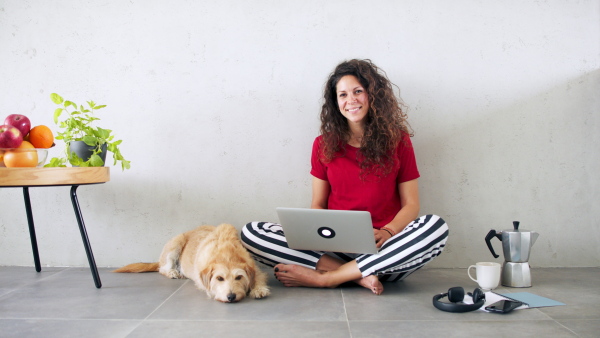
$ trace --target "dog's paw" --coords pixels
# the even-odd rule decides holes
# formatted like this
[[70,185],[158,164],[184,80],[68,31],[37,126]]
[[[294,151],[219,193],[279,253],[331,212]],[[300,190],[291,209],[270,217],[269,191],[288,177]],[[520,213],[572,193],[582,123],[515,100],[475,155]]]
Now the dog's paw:
[[256,287],[250,291],[249,295],[252,297],[257,299],[265,297],[269,295],[270,295],[270,291],[268,287],[266,286],[258,286],[260,287]]
[[164,275],[167,276],[168,278],[175,279],[180,279],[185,278],[179,272],[179,271],[172,269],[174,270],[170,270]]

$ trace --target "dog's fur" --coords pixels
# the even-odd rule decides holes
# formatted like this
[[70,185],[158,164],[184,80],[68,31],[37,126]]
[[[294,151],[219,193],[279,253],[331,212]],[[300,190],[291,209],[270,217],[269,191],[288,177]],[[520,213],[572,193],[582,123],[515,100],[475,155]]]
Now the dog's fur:
[[241,301],[247,295],[254,298],[262,298],[271,294],[266,283],[267,275],[257,267],[255,262],[241,243],[236,228],[229,224],[222,224],[216,227],[205,225],[177,236],[166,243],[160,256],[158,263],[133,263],[113,271],[116,272],[146,272],[157,271],[169,278],[188,278],[194,281],[198,288],[205,291],[209,297],[219,301],[228,303]]

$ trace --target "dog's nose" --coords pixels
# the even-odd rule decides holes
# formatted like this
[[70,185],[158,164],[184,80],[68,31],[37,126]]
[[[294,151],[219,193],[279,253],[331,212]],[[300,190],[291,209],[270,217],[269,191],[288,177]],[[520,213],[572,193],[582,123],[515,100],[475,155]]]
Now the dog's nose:
[[235,301],[236,297],[236,294],[232,293],[231,293],[227,295],[227,298],[229,302],[231,302]]

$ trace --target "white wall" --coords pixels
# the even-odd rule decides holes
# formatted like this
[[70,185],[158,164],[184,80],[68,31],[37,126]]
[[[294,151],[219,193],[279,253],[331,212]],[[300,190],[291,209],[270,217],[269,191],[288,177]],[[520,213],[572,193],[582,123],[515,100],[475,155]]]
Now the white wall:
[[[508,229],[514,220],[541,234],[532,252],[531,266],[600,266],[599,152],[600,106],[600,1],[591,1],[326,1],[117,1],[84,1],[0,0],[0,117],[13,113],[27,114],[36,124],[52,125],[53,105],[48,97],[53,91],[79,103],[90,99],[109,106],[101,112],[102,126],[112,128],[123,141],[122,152],[133,164],[126,173],[112,166],[110,183],[79,188],[79,196],[98,266],[116,266],[137,261],[155,261],[165,240],[196,225],[229,222],[239,227],[250,220],[277,220],[274,210],[277,206],[308,207],[310,200],[309,156],[313,138],[318,135],[322,85],[337,63],[348,58],[369,58],[386,71],[407,103],[421,175],[422,213],[437,213],[447,220],[452,230],[446,251],[430,267],[465,267],[480,260],[493,260],[482,239],[490,229]],[[66,187],[31,189],[42,265],[88,266]],[[33,265],[21,190],[0,188],[0,265]]]

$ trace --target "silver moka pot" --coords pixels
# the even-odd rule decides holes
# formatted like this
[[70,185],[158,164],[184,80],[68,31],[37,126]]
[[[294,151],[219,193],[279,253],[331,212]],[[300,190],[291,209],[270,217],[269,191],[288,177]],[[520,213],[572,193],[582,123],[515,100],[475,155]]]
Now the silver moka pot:
[[503,252],[505,261],[503,265],[501,277],[501,284],[505,286],[514,287],[531,287],[531,274],[530,267],[528,262],[531,248],[539,236],[537,232],[525,230],[519,230],[519,222],[514,220],[513,225],[514,229],[500,231],[490,230],[485,239],[487,245],[492,254],[496,258],[500,257],[495,252],[492,246],[491,241],[494,237],[499,239],[502,243]]

